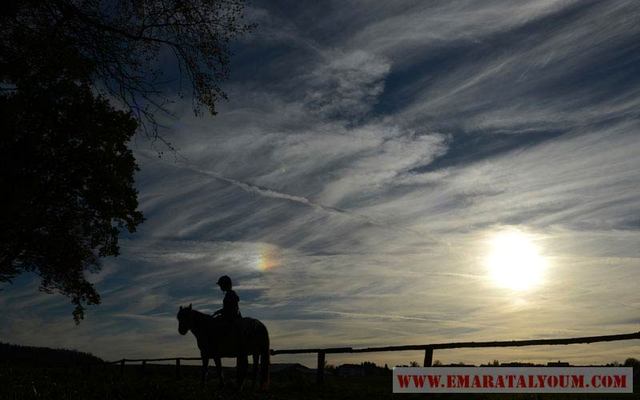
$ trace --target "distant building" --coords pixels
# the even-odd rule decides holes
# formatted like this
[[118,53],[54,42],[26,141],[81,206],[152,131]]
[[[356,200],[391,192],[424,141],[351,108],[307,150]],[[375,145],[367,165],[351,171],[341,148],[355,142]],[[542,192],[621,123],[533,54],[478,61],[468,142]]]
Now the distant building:
[[500,366],[505,367],[530,367],[539,366],[533,363],[517,362],[509,362],[507,363],[501,363]]
[[346,377],[365,376],[365,370],[362,365],[350,364],[342,364],[336,368],[336,374],[342,377]]
[[290,374],[294,373],[305,374],[315,374],[314,370],[311,369],[298,363],[277,363],[270,365],[270,369],[272,373],[279,373]]
[[570,366],[570,363],[566,362],[556,361],[558,362],[548,362],[547,365],[549,367],[566,367]]
[[392,373],[388,366],[382,367],[377,366],[374,362],[364,362],[360,364],[343,364],[335,368],[335,375],[345,377],[368,376],[381,376],[386,375]]

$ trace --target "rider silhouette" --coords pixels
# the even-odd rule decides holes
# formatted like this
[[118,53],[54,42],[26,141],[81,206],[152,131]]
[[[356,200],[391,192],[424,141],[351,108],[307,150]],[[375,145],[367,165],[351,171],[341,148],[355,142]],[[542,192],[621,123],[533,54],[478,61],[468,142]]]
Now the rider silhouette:
[[237,318],[242,318],[241,314],[239,310],[239,298],[235,291],[232,290],[232,281],[228,276],[224,275],[218,279],[217,284],[225,294],[223,301],[223,308],[215,312],[212,316],[222,318],[227,321],[232,321]]

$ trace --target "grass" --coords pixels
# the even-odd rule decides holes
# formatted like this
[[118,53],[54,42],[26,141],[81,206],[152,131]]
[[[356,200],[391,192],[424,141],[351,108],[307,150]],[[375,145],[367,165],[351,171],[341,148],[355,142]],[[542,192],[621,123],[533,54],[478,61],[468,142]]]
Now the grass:
[[[147,365],[144,371],[138,366],[127,366],[122,376],[118,366],[83,368],[52,368],[17,367],[3,364],[0,368],[0,399],[61,399],[68,400],[77,399],[88,400],[107,399],[111,400],[146,399],[160,400],[165,399],[193,400],[198,399],[236,399],[240,400],[277,399],[460,399],[555,399],[640,399],[640,394],[626,395],[534,395],[528,394],[510,395],[412,395],[391,393],[391,376],[344,378],[327,375],[325,384],[321,386],[316,384],[314,375],[306,373],[272,373],[270,390],[266,393],[251,390],[249,382],[241,392],[229,387],[219,390],[217,379],[211,377],[203,388],[199,383],[199,368],[191,366],[181,367],[182,377],[176,380],[174,365]],[[234,376],[233,371],[227,371],[226,375],[230,378]]]

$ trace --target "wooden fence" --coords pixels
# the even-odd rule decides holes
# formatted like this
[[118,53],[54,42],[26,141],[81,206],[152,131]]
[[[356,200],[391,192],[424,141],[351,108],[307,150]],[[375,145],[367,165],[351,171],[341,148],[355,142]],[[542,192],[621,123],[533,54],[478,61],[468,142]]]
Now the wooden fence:
[[[432,365],[433,359],[433,351],[438,350],[464,348],[514,347],[550,345],[586,344],[590,343],[618,341],[640,339],[640,332],[613,335],[580,337],[574,338],[497,341],[475,342],[459,342],[428,344],[360,348],[344,347],[271,350],[271,355],[294,354],[317,354],[317,383],[324,383],[324,368],[327,354],[361,353],[378,352],[414,351],[419,350],[424,351],[424,360],[423,365],[427,367]],[[142,359],[122,359],[108,364],[119,364],[123,374],[126,363],[140,363],[143,370],[148,362],[158,362],[175,361],[176,377],[180,376],[181,361],[200,361],[200,357],[176,357],[172,358]]]

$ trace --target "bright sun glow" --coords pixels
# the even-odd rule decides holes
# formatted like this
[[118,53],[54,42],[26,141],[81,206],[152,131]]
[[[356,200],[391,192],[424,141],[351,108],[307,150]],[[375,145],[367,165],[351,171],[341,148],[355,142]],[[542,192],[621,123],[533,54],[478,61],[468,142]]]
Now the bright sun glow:
[[530,289],[540,284],[542,281],[547,262],[533,242],[530,236],[517,230],[511,230],[495,234],[490,241],[490,250],[485,262],[491,279],[497,286],[520,291]]

